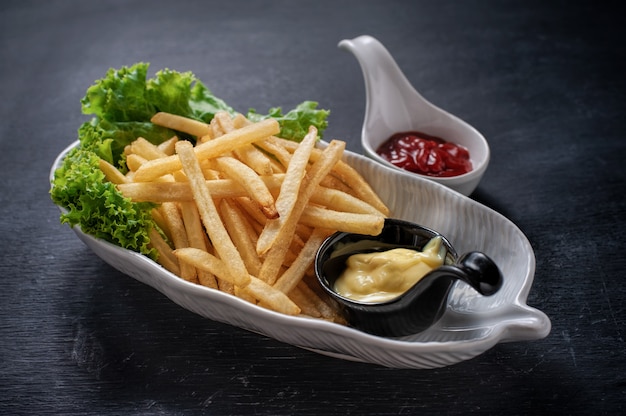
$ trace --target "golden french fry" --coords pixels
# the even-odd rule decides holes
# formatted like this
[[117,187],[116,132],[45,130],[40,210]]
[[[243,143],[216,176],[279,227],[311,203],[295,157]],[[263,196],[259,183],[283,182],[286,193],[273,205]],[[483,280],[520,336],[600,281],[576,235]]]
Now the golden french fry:
[[257,208],[255,203],[247,196],[239,197],[235,199],[237,203],[246,213],[250,218],[254,219],[252,223],[256,230],[258,230],[258,234],[259,236],[265,224],[268,220]]
[[182,163],[184,171],[188,178],[201,218],[211,242],[215,249],[221,259],[227,259],[226,266],[229,272],[235,280],[234,283],[238,286],[244,288],[250,281],[250,276],[240,255],[227,232],[220,218],[215,205],[208,189],[193,147],[190,142],[180,141],[176,145],[176,150]]
[[157,146],[159,150],[168,156],[173,155],[175,152],[175,143],[179,140],[177,136],[173,136],[173,137],[161,143]]
[[[301,223],[298,223],[296,229],[296,236],[304,242],[308,240],[312,234],[314,230],[314,227],[311,227]],[[305,244],[303,242],[302,246]]]
[[233,242],[238,249],[245,264],[250,273],[254,275],[258,275],[262,264],[255,250],[255,244],[252,238],[251,226],[244,218],[238,207],[234,205],[225,199],[222,199],[219,206],[221,215],[227,230],[232,238]]
[[338,190],[321,186],[318,186],[311,198],[311,202],[337,211],[341,211],[365,214],[380,215],[386,216],[386,215],[373,206],[366,202],[343,191]]
[[382,201],[363,177],[351,166],[343,161],[338,161],[332,172],[337,175],[342,181],[350,186],[361,199],[373,206],[379,211],[385,215],[389,215],[389,209]]
[[[183,202],[179,205],[189,245],[189,247],[197,248],[208,252],[209,245],[202,223],[199,213],[196,206],[193,202]],[[217,289],[217,282],[213,274],[203,270],[197,270],[197,277],[199,282],[203,285]]]
[[237,113],[233,116],[232,120],[234,128],[238,129],[250,124],[252,123],[246,118],[246,117],[239,113]]
[[197,248],[188,247],[174,250],[173,253],[179,260],[179,262],[188,264],[193,266],[197,269],[203,270],[209,272],[214,275],[219,279],[235,284],[236,281],[240,279],[238,276],[233,276],[232,274],[226,266],[226,262],[224,262],[212,254]]
[[235,290],[235,285],[231,282],[222,279],[218,279],[218,288],[219,290],[229,294],[236,295]]
[[179,171],[175,171],[171,174],[165,176],[171,176],[173,180],[173,182],[188,183],[188,181],[187,177],[183,171],[181,170],[177,170]]
[[[360,174],[352,167],[343,161],[338,161],[331,171],[335,175],[354,190],[355,194],[374,207],[385,215],[389,215],[389,209],[382,201]],[[286,149],[293,152],[297,149],[298,144],[292,141],[280,138],[273,137],[273,140],[280,144]],[[315,162],[321,155],[323,149],[314,149],[311,155],[311,161]]]
[[152,218],[155,222],[159,228],[164,234],[166,237],[168,241],[172,241],[172,238],[168,228],[168,226],[159,209],[160,208],[155,208],[151,210],[151,214]]
[[162,151],[155,145],[151,143],[147,140],[141,137],[139,137],[131,143],[129,151],[130,153],[138,155],[147,160],[151,160],[161,158],[168,155]]
[[304,224],[311,226],[318,224],[324,224],[324,226],[339,231],[370,235],[378,235],[382,230],[384,224],[385,216],[378,214],[364,214],[338,211],[312,205],[308,205],[303,211],[299,220]]
[[216,123],[222,133],[223,134],[231,132],[235,129],[234,123],[231,117],[227,112],[223,111],[218,111],[214,116],[212,120],[213,123]]
[[176,182],[133,182],[118,185],[117,188],[125,197],[129,198],[135,202],[150,202],[159,203],[166,202],[189,201],[193,201],[193,195],[190,187],[188,183]]
[[275,139],[276,138],[272,137],[265,140],[261,140],[255,143],[256,145],[267,153],[272,155],[282,166],[284,171],[286,168],[289,164],[291,159],[291,154],[285,147],[280,145]]
[[271,284],[275,282],[292,239],[296,226],[301,214],[318,184],[328,173],[342,156],[345,148],[345,143],[333,139],[329,144],[320,157],[313,165],[308,172],[304,186],[299,192],[299,203],[295,205],[290,216],[288,221],[281,227],[279,234],[276,238],[275,242],[267,252],[259,276],[260,279]]
[[276,207],[274,198],[266,185],[258,175],[248,166],[236,159],[231,157],[220,157],[215,160],[217,167],[246,190],[251,198],[258,203],[259,207],[267,218],[277,218],[279,214]]
[[[220,124],[218,122],[218,118],[214,116],[209,125],[210,129],[210,137],[213,139],[218,138],[224,134],[225,133],[222,128]],[[201,141],[204,142],[205,140]]]
[[288,293],[288,297],[300,308],[302,315],[314,318],[322,318],[322,314],[316,306],[312,299],[304,292],[298,287],[296,287]]
[[[275,119],[267,119],[257,123],[251,124],[233,131],[215,139],[209,140],[197,145],[194,149],[197,159],[203,159],[217,157],[225,153],[244,145],[258,141],[278,133],[280,129],[278,123]],[[174,155],[146,162],[135,174],[134,180],[138,182],[147,182],[174,171],[182,168],[182,164],[178,155]]]
[[291,265],[280,277],[274,284],[273,287],[285,293],[290,293],[298,284],[304,276],[308,268],[314,259],[318,249],[326,237],[332,233],[332,230],[318,228],[314,230],[311,236],[300,251],[294,262]]
[[131,154],[127,155],[126,159],[126,163],[129,170],[135,172],[144,164],[148,161],[146,159],[139,155],[131,153]]
[[108,181],[114,184],[121,184],[129,182],[128,178],[123,174],[114,166],[101,158],[99,161],[99,168],[104,174]]
[[331,174],[326,176],[321,182],[320,185],[326,188],[333,189],[352,195],[356,197],[355,193],[350,187],[350,186],[344,183],[339,179],[337,177],[333,176],[331,171]]
[[[160,210],[171,234],[173,244],[176,249],[181,248],[185,248],[189,246],[189,244],[182,217],[176,203],[167,202],[161,205]],[[185,280],[192,282],[196,281],[197,277],[195,268],[191,267],[187,264],[181,262],[180,267],[180,276]]]
[[316,310],[320,313],[322,318],[331,321],[342,324],[346,324],[345,319],[341,315],[336,305],[332,305],[323,299],[313,290],[310,287],[305,281],[300,281],[297,288],[300,292],[303,295],[314,305]]
[[265,154],[253,145],[249,144],[234,150],[236,157],[254,170],[258,175],[263,176],[271,175],[274,171],[272,160]]
[[[184,182],[179,181],[165,182],[129,182],[122,184],[118,184],[117,188],[124,196],[131,199],[136,202],[151,202],[160,203],[164,202],[189,201],[193,201],[193,193],[186,177]],[[205,181],[210,193],[214,199],[243,197],[248,195],[246,189],[238,183],[231,179],[214,179]],[[268,189],[272,190],[280,188],[284,174],[276,174],[276,175],[260,177]]]
[[[299,307],[282,292],[277,290],[253,276],[249,276],[250,280],[248,284],[242,288],[246,293],[252,296],[265,306],[280,312],[292,315],[296,315],[300,313]],[[181,262],[185,262],[199,268],[210,272],[214,274],[219,278],[235,284],[236,280],[226,267],[227,263],[208,253],[198,249],[192,248],[176,249],[174,253]]]
[[[317,129],[311,126],[291,159],[281,186],[279,195],[276,201],[276,208],[278,212],[278,217],[267,222],[261,234],[257,243],[257,251],[259,255],[265,254],[270,248],[288,222],[298,199],[302,182],[306,173],[306,169],[311,152],[317,139]],[[302,204],[304,201],[298,201]]]
[[252,276],[250,284],[244,288],[244,290],[259,300],[260,304],[282,313],[290,315],[298,315],[301,311],[299,307],[286,295],[282,292],[275,289],[271,286],[259,279]]
[[174,256],[171,248],[163,238],[159,232],[152,227],[149,231],[150,242],[150,246],[157,250],[158,256],[157,260],[164,268],[173,273],[180,276],[180,269],[178,261],[176,257]]
[[174,130],[190,134],[197,137],[201,137],[210,133],[210,129],[206,123],[181,116],[163,112],[159,112],[154,115],[151,120],[152,123]]

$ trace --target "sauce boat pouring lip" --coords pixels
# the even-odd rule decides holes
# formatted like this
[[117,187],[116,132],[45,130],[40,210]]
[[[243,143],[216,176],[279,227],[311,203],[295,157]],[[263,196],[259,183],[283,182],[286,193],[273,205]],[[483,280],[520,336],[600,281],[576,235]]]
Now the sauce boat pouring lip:
[[464,121],[434,105],[427,100],[413,87],[386,48],[376,39],[366,34],[353,39],[340,41],[337,47],[352,53],[360,65],[365,82],[366,106],[361,135],[361,143],[367,155],[385,166],[405,172],[378,155],[376,149],[394,133],[413,131],[418,131],[440,137],[465,147],[469,150],[473,169],[469,172],[458,176],[437,178],[421,176],[447,186],[465,195],[471,194],[480,181],[488,165],[490,154],[488,143],[481,133]]

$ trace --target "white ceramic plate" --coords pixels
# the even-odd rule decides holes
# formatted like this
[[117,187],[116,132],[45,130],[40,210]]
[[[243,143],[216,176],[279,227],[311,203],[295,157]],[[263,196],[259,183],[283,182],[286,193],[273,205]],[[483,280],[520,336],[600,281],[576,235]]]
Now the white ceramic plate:
[[[437,230],[447,236],[459,253],[472,250],[484,251],[500,266],[504,279],[503,287],[492,297],[482,297],[462,282],[456,283],[450,294],[448,307],[442,318],[434,326],[419,334],[400,338],[385,338],[371,335],[351,328],[320,320],[283,315],[254,305],[230,295],[184,281],[144,256],[85,234],[78,228],[73,228],[79,238],[106,262],[120,271],[156,289],[181,306],[204,317],[255,332],[295,346],[338,358],[371,363],[389,367],[421,369],[442,367],[473,358],[501,342],[534,340],[546,337],[551,328],[550,319],[542,312],[525,304],[534,278],[535,266],[534,252],[525,235],[509,220],[492,210],[443,186],[410,174],[405,174],[382,166],[363,156],[346,151],[345,160],[361,173],[389,206],[394,217],[415,222]],[[75,142],[58,156],[51,170],[51,177],[67,152],[79,142]]]

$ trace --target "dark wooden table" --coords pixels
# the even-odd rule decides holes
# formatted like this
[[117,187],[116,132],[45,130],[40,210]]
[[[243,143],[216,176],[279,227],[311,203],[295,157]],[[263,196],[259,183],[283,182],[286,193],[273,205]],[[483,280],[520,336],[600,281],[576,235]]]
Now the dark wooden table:
[[[621,414],[626,409],[626,245],[626,75],[625,20],[617,5],[587,1],[321,1],[176,1],[3,1],[0,5],[0,277],[0,414],[122,415],[206,414]],[[48,171],[56,155],[77,137],[76,130],[84,120],[79,101],[93,81],[103,76],[107,69],[146,60],[154,71],[164,68],[195,72],[214,93],[242,111],[252,107],[264,112],[271,106],[291,107],[309,98],[332,110],[328,135],[348,141],[348,149],[361,153],[359,138],[365,103],[364,85],[356,59],[335,47],[340,40],[370,33],[388,47],[413,84],[430,100],[473,124],[490,140],[493,161],[473,198],[510,218],[529,237],[537,257],[537,271],[527,303],[544,311],[552,319],[552,332],[543,340],[500,344],[475,359],[435,370],[398,370],[330,358],[194,315],[169,301],[163,295],[114,270],[89,251],[59,219],[59,213],[48,197]]]

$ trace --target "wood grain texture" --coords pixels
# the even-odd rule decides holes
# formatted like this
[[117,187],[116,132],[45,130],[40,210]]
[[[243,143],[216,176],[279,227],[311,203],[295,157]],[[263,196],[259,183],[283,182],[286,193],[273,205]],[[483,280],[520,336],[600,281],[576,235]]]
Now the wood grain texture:
[[[0,237],[0,413],[17,415],[196,414],[620,414],[625,412],[626,380],[625,312],[626,184],[624,124],[626,73],[625,27],[617,3],[520,1],[320,1],[302,6],[289,2],[114,1],[104,2],[56,1],[11,1],[0,4]],[[414,85],[430,100],[471,123],[489,139],[493,162],[473,198],[507,216],[525,232],[535,249],[538,270],[528,303],[546,312],[552,321],[552,333],[541,341],[501,344],[472,360],[441,369],[421,371],[398,370],[337,360],[198,317],[100,261],[58,219],[59,213],[48,197],[48,171],[56,155],[76,138],[76,129],[88,118],[80,114],[80,101],[86,89],[109,68],[148,60],[153,71],[166,67],[196,73],[211,90],[242,112],[252,107],[263,113],[271,106],[291,107],[308,98],[332,110],[327,137],[347,140],[349,150],[361,152],[359,137],[365,104],[364,87],[358,64],[350,55],[335,48],[339,40],[368,33],[385,43]]]

